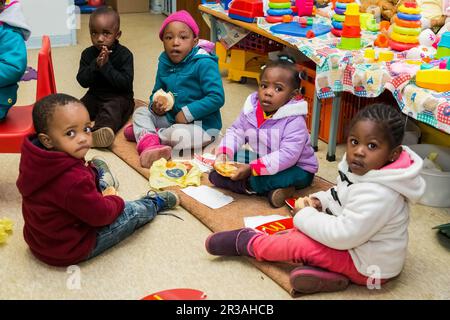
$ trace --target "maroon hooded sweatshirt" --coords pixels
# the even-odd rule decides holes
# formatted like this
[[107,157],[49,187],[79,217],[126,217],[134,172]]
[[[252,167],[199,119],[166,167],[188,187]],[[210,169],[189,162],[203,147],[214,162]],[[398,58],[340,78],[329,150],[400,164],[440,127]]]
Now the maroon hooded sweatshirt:
[[51,151],[45,149],[35,136],[30,136],[23,142],[17,186],[22,196],[22,209],[24,220],[24,237],[32,252],[37,258],[48,264],[58,266],[65,266],[78,263],[86,258],[94,248],[96,241],[96,231],[101,227],[112,224],[124,209],[124,200],[117,196],[103,196],[96,182],[96,171],[83,160],[74,158],[63,152]]

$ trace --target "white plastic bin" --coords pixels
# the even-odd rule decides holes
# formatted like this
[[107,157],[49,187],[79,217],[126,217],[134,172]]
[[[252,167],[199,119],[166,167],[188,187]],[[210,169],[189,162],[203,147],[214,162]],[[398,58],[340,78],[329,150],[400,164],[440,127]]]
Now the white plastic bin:
[[410,148],[423,158],[425,158],[432,152],[436,152],[438,155],[436,162],[441,167],[443,171],[439,171],[430,169],[422,169],[421,175],[425,180],[427,185],[425,193],[418,203],[420,203],[428,206],[439,207],[450,207],[450,148],[442,146],[427,144],[417,144],[409,146]]

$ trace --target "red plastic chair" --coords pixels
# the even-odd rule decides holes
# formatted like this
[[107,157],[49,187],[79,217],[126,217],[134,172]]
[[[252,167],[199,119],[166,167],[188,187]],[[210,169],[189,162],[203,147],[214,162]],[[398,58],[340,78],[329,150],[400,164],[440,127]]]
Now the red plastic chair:
[[[10,109],[6,118],[3,122],[0,123],[0,153],[20,153],[22,144],[25,137],[35,132],[32,120],[32,112],[34,104],[26,106],[14,106]],[[50,94],[56,93],[56,89],[51,54],[51,46],[49,36],[43,36],[42,41],[42,46],[39,52],[38,61],[36,100],[38,100]]]

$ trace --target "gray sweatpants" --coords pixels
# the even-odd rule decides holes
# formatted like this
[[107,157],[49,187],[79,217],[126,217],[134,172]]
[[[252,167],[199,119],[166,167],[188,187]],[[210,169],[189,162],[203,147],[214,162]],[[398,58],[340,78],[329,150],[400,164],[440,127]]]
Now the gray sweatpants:
[[204,131],[200,124],[200,122],[191,124],[174,124],[169,121],[166,116],[157,116],[154,112],[149,110],[148,107],[140,107],[135,110],[133,114],[133,128],[136,141],[138,141],[145,135],[149,133],[157,133],[160,139],[162,144],[172,146],[175,150],[194,149],[201,148],[214,141],[219,132],[215,133],[211,133]]

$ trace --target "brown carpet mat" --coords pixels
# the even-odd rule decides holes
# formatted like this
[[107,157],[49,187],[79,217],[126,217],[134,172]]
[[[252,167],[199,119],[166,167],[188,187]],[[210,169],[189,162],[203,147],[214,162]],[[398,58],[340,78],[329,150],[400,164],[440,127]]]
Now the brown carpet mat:
[[[233,193],[230,191],[221,189],[222,192],[233,197],[235,201],[221,208],[214,210],[198,202],[177,188],[181,201],[181,206],[193,215],[212,231],[215,232],[240,228],[244,226],[244,217],[276,214],[290,216],[287,207],[275,209],[271,207],[265,197],[241,195]],[[117,136],[110,150],[147,179],[149,178],[149,169],[141,168],[136,148],[136,143],[128,142],[124,137],[122,128],[117,134]],[[276,282],[289,293],[293,294],[289,281],[289,272],[295,267],[282,263],[275,263],[261,262],[249,258],[249,261]],[[322,190],[330,188],[332,184],[326,180],[316,176],[311,186],[305,189],[299,190],[297,196],[304,196]],[[202,184],[211,186],[205,173],[202,178]],[[146,105],[144,101],[136,101],[136,106]]]

